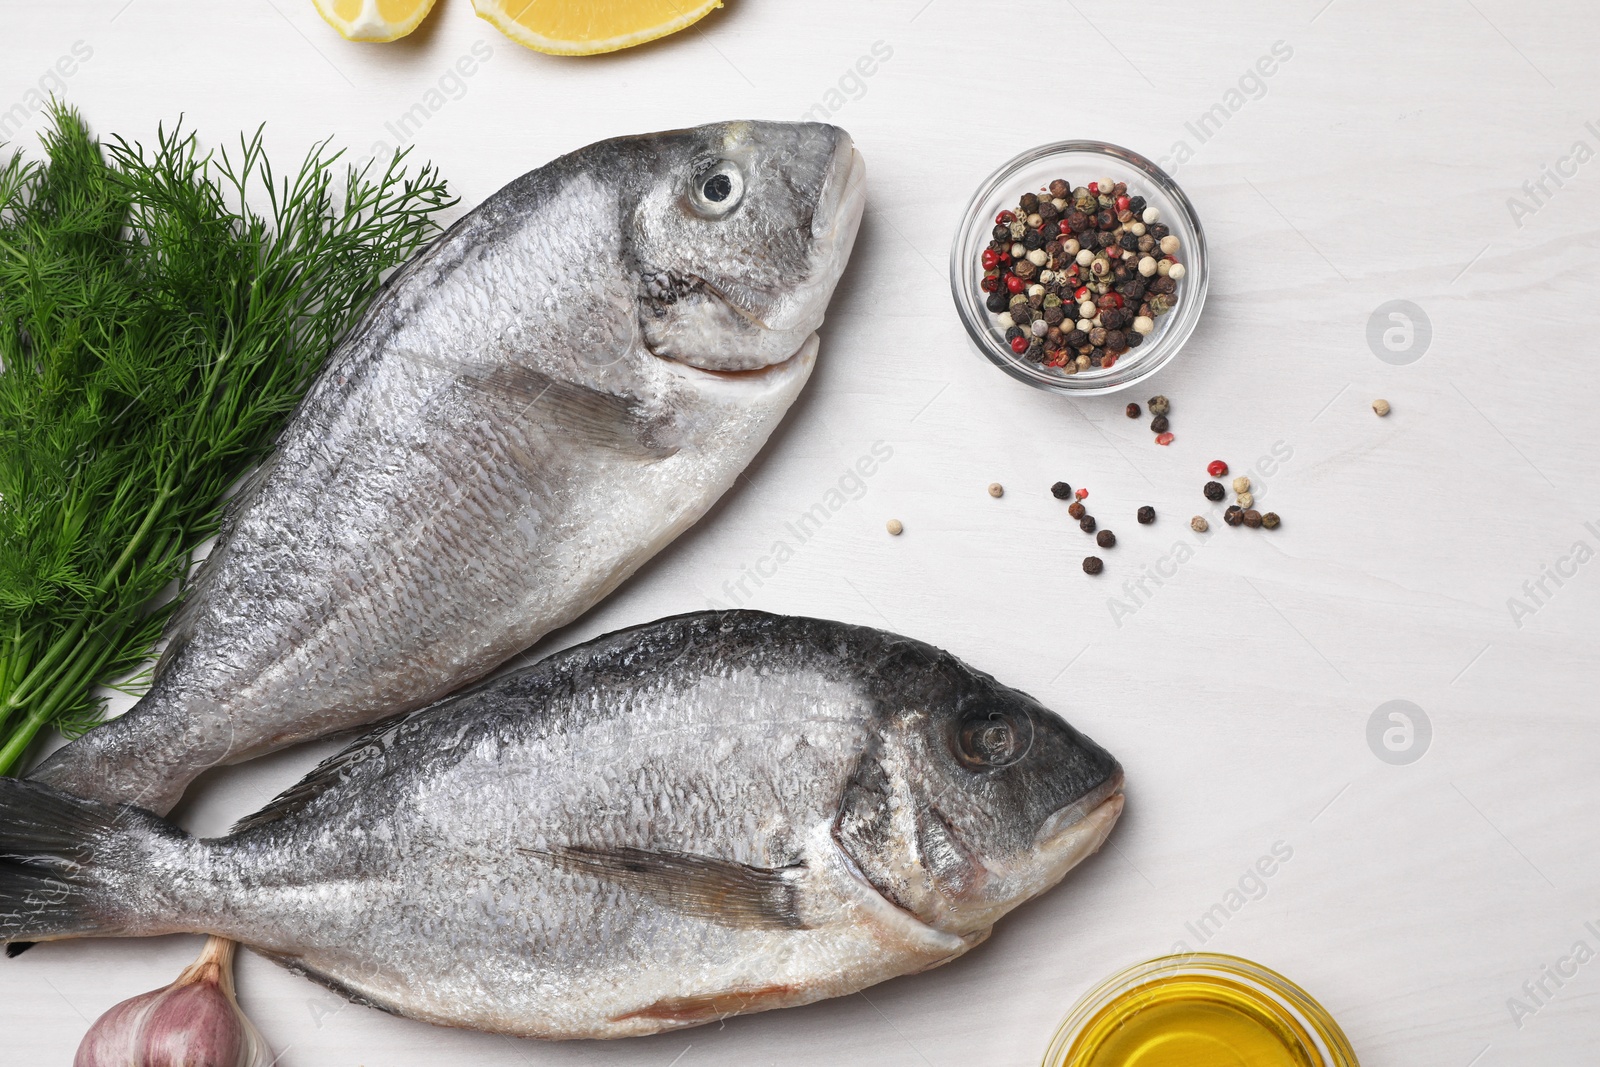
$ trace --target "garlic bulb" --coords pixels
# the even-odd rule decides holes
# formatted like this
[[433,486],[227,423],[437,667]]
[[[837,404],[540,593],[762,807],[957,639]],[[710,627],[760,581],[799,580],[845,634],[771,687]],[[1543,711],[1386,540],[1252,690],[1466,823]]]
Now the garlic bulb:
[[199,958],[187,968],[171,986],[128,999],[106,1011],[90,1028],[78,1050],[73,1067],[269,1067],[274,1060],[261,1034],[239,1008],[235,995],[232,965],[236,946],[233,941],[209,937]]

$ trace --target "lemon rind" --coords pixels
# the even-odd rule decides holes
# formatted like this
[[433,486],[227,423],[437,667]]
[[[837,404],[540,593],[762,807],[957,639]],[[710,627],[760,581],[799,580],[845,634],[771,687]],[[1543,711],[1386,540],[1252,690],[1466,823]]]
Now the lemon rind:
[[557,40],[535,33],[506,16],[501,6],[501,0],[474,0],[475,12],[515,42],[533,50],[552,55],[577,56],[601,54],[640,45],[680,31],[695,23],[723,5],[722,0],[709,0],[700,7],[650,28],[595,41],[574,42]]

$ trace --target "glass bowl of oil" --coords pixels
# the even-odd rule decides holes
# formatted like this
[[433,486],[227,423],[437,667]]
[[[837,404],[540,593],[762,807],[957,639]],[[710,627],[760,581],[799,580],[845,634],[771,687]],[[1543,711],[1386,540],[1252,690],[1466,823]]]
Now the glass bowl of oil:
[[1107,979],[1081,999],[1060,1026],[1044,1060],[1044,1067],[1360,1067],[1350,1044],[1334,1020],[1310,995],[1285,977],[1265,967],[1237,957],[1198,953],[1165,957],[1131,967]]

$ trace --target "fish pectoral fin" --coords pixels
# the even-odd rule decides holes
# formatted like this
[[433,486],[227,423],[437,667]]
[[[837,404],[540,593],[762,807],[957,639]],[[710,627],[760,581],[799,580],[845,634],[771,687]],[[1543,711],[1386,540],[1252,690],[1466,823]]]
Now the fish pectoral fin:
[[800,912],[800,878],[806,869],[803,864],[774,868],[759,867],[695,854],[624,847],[594,848],[583,846],[561,846],[548,851],[525,849],[520,851],[546,858],[569,871],[588,875],[645,895],[679,913],[733,927],[757,929],[809,929]]
[[658,429],[644,415],[637,401],[556,378],[534,369],[515,365],[502,364],[484,368],[470,367],[457,370],[457,380],[464,388],[488,398],[510,418],[527,418],[575,442],[656,460],[668,457],[678,449],[659,439]]

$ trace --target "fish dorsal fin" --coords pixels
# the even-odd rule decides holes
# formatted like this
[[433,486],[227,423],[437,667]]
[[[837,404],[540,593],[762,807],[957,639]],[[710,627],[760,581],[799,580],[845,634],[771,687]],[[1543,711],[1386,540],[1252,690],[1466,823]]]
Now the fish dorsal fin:
[[322,761],[297,783],[285,790],[259,810],[238,820],[229,833],[236,834],[272,823],[302,810],[326,790],[349,779],[359,767],[389,748],[403,722],[419,712],[412,711],[391,716],[372,725],[346,748]]
[[548,850],[520,849],[526,853],[542,857],[571,872],[589,875],[644,895],[677,912],[727,926],[754,929],[808,929],[799,909],[799,878],[805,869],[804,863],[769,869],[695,854],[617,846],[606,848],[562,846]]

